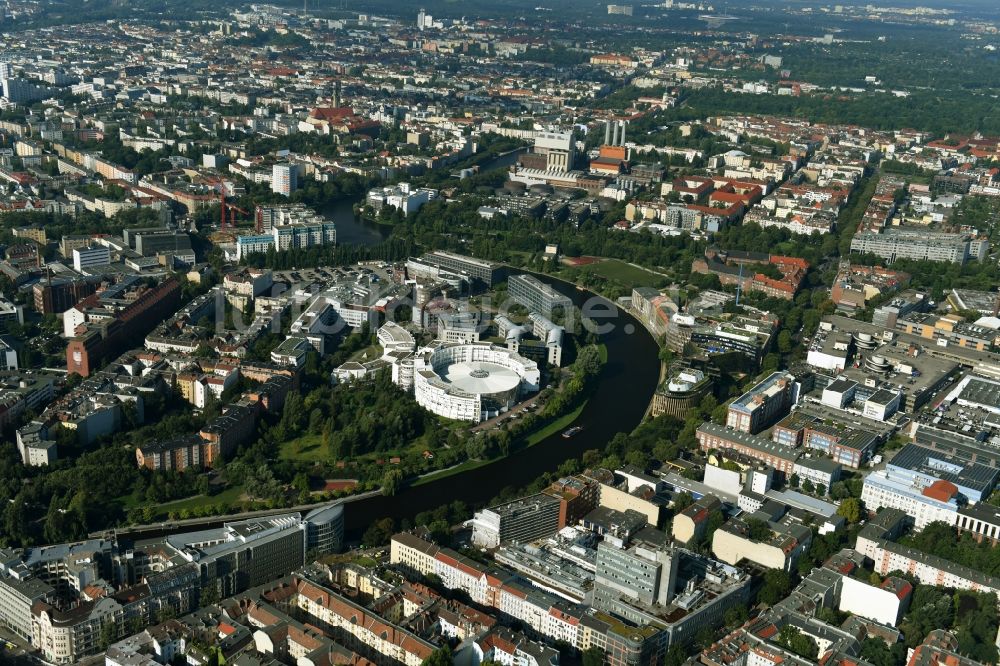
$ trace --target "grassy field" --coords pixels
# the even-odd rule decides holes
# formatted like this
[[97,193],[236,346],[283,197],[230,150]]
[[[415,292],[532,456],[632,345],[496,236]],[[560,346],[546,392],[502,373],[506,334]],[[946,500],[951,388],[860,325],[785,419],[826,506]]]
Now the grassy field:
[[662,275],[637,267],[616,259],[606,259],[595,263],[573,267],[581,273],[591,273],[620,284],[630,289],[641,286],[654,286],[662,283],[666,278]]
[[372,361],[378,358],[382,355],[382,347],[376,344],[373,344],[352,354],[349,360],[352,361],[362,363]]
[[279,458],[285,460],[289,460],[309,462],[317,462],[325,460],[328,454],[323,445],[321,436],[314,434],[306,434],[301,437],[283,442],[280,447]]
[[231,505],[238,502],[243,493],[243,486],[236,486],[227,489],[215,495],[200,495],[176,501],[161,504],[156,507],[158,517],[163,517],[172,512],[178,512],[182,510],[189,510],[199,508],[208,505],[222,504],[223,505]]

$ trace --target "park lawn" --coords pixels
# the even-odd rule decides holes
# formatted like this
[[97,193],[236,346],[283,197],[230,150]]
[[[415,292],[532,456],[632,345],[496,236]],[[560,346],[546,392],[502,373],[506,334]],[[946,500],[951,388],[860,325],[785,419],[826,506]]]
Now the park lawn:
[[297,438],[283,442],[280,447],[279,458],[286,460],[309,462],[318,462],[326,460],[328,455],[323,445],[321,435],[308,433]]
[[350,361],[361,363],[369,362],[379,358],[382,356],[382,346],[375,344],[373,344],[352,354],[349,360]]
[[611,281],[616,282],[630,289],[635,287],[660,285],[666,279],[662,275],[637,267],[616,259],[603,259],[595,263],[574,267],[579,271],[592,273]]
[[120,504],[123,510],[126,511],[146,504],[145,498],[140,496],[134,492],[130,493],[130,494],[118,497],[116,501]]
[[238,502],[243,494],[244,490],[242,485],[236,485],[214,495],[200,495],[161,504],[156,507],[158,517],[166,516],[170,512],[178,512],[182,510],[189,510],[215,504],[232,505]]
[[500,459],[488,459],[486,460],[468,460],[456,466],[433,472],[419,478],[410,485],[415,487],[435,481],[478,468],[496,461]]
[[582,413],[588,401],[584,401],[582,404],[572,411],[560,417],[527,436],[525,440],[525,447],[530,447],[540,442],[550,436],[563,430],[572,424]]
[[509,257],[508,262],[513,265],[523,265],[532,257],[532,253],[527,251],[513,250],[507,250],[507,256]]

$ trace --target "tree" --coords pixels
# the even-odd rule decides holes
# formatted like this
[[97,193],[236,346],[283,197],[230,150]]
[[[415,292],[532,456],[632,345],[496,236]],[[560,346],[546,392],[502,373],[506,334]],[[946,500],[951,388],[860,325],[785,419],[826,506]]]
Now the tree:
[[400,490],[404,477],[401,469],[393,468],[386,471],[383,477],[381,490],[383,495],[388,496],[393,496]]
[[788,573],[782,570],[774,569],[769,569],[764,575],[764,582],[759,594],[759,601],[770,606],[785,598],[791,590],[791,581]]
[[471,436],[466,442],[465,446],[467,455],[470,460],[480,460],[484,458],[487,450],[487,442],[485,436],[479,435],[481,436]]
[[716,398],[712,395],[708,393],[702,400],[699,405],[699,409],[703,416],[707,418],[711,416],[716,408],[719,406]]
[[685,492],[681,492],[674,496],[673,501],[673,509],[675,514],[679,513],[693,504],[694,500],[693,496],[689,493]]
[[727,609],[724,615],[724,622],[727,628],[734,629],[742,625],[749,617],[747,608],[743,605],[738,605]]
[[309,432],[316,434],[321,434],[325,426],[325,421],[323,413],[320,409],[316,408],[310,412],[309,427]]
[[199,597],[199,605],[202,607],[213,605],[220,601],[220,595],[217,582],[213,581],[201,589]]
[[452,653],[450,648],[446,645],[435,650],[422,662],[423,666],[452,666],[454,662]]
[[582,660],[582,666],[603,666],[605,659],[605,653],[600,647],[591,647],[585,650],[584,650],[581,656]]
[[395,528],[394,521],[390,518],[384,518],[371,524],[362,536],[362,543],[367,546],[377,546],[386,544],[390,540]]
[[887,646],[884,640],[876,638],[866,638],[861,645],[860,657],[874,666],[902,666],[906,664],[907,650],[905,643],[896,643],[891,648]]
[[751,541],[756,542],[762,542],[768,540],[773,536],[773,532],[769,525],[766,521],[755,518],[749,518],[745,521],[748,531],[748,535]]
[[845,518],[847,522],[852,524],[856,523],[860,520],[862,512],[861,501],[853,497],[849,497],[842,500],[837,510],[837,514]]
[[99,641],[100,649],[107,649],[117,638],[118,633],[116,624],[111,618],[102,623],[100,632]]
[[668,649],[663,662],[664,666],[681,666],[687,659],[687,652],[677,643],[671,645]]
[[789,624],[782,627],[779,633],[778,642],[783,645],[796,654],[807,659],[815,660],[818,655],[818,645],[812,637],[802,633],[799,629]]
[[303,399],[301,393],[297,391],[294,391],[289,393],[284,406],[280,423],[284,430],[285,436],[290,438],[299,436],[306,418],[303,406]]
[[788,330],[784,329],[778,334],[777,341],[778,348],[781,353],[786,354],[790,352],[794,346],[791,334]]
[[596,375],[600,372],[602,364],[600,353],[597,347],[593,345],[589,345],[580,350],[575,365],[578,371],[585,377],[591,377]]

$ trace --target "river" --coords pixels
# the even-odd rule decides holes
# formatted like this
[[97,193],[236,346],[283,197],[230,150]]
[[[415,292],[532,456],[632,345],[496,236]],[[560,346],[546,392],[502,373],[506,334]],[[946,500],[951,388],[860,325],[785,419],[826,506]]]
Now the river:
[[[588,449],[603,450],[607,442],[619,432],[630,432],[641,422],[659,379],[658,346],[650,334],[631,316],[601,297],[594,297],[618,314],[615,318],[603,320],[615,323],[612,329],[600,337],[607,350],[607,361],[602,369],[597,387],[590,397],[585,409],[574,423],[585,429],[569,440],[557,433],[536,444],[490,464],[418,486],[405,488],[393,497],[378,495],[348,501],[345,507],[347,540],[357,540],[373,521],[388,517],[398,521],[458,500],[472,506],[487,502],[507,486],[521,487],[528,484],[544,472],[553,471],[566,459],[578,457]],[[234,515],[204,521],[197,528],[192,525],[154,525],[132,530],[126,527],[117,530],[119,537],[151,539],[175,533],[220,526],[224,522],[240,519]],[[538,278],[570,297],[578,307],[592,297],[592,293],[579,290],[573,285],[550,276],[535,274]]]
[[348,199],[342,199],[321,208],[320,213],[337,225],[337,244],[351,245],[373,246],[387,239],[391,232],[391,227],[364,220],[354,215],[353,205],[358,202]]
[[[372,522],[388,516],[398,521],[458,500],[473,505],[488,501],[507,486],[524,486],[543,473],[555,470],[566,459],[578,457],[588,449],[602,449],[617,432],[629,432],[641,422],[659,378],[658,346],[650,334],[630,315],[619,309],[613,330],[601,336],[607,350],[608,360],[603,369],[597,387],[575,425],[583,426],[584,430],[569,440],[557,433],[538,443],[491,464],[404,490],[391,497],[377,496],[349,503],[345,510],[348,538],[357,538]],[[593,295],[549,276],[537,276],[571,298],[578,306]]]
[[[375,496],[348,502],[345,512],[348,539],[357,539],[372,522],[388,516],[398,521],[458,500],[470,505],[481,504],[496,496],[506,486],[525,486],[543,473],[557,469],[561,463],[590,449],[602,449],[617,432],[630,432],[641,422],[659,379],[658,346],[648,331],[631,316],[604,299],[550,276],[536,276],[571,298],[578,307],[591,298],[597,298],[617,314],[612,329],[600,337],[606,347],[608,360],[602,370],[598,384],[582,414],[574,423],[585,428],[570,440],[557,433],[534,445],[487,465],[415,487],[405,488],[393,497]],[[377,244],[389,236],[391,229],[355,218],[350,200],[342,200],[325,207],[321,212],[336,223],[339,243],[369,245]],[[180,531],[177,527],[143,533],[144,539]],[[516,159],[516,155],[499,157],[502,161]],[[120,534],[129,534],[126,527]]]
[[[391,232],[391,226],[382,225],[354,216],[353,205],[363,200],[340,199],[321,208],[319,212],[337,225],[337,244],[352,245],[373,246],[387,239]],[[516,162],[519,155],[524,152],[527,148],[519,148],[491,158],[480,165],[480,172],[508,167]]]

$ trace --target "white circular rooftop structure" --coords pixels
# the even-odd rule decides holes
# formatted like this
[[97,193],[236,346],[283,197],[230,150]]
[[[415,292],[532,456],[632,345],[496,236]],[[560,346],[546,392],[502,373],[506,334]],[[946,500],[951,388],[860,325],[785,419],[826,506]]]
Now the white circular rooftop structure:
[[535,362],[505,348],[485,343],[454,343],[421,350],[414,361],[414,394],[418,404],[436,414],[449,418],[479,422],[507,410],[514,405],[521,394],[539,390],[540,372]]
[[481,394],[505,392],[518,387],[522,379],[514,370],[495,363],[474,361],[468,362],[463,361],[449,365],[438,373],[442,380],[467,393]]

